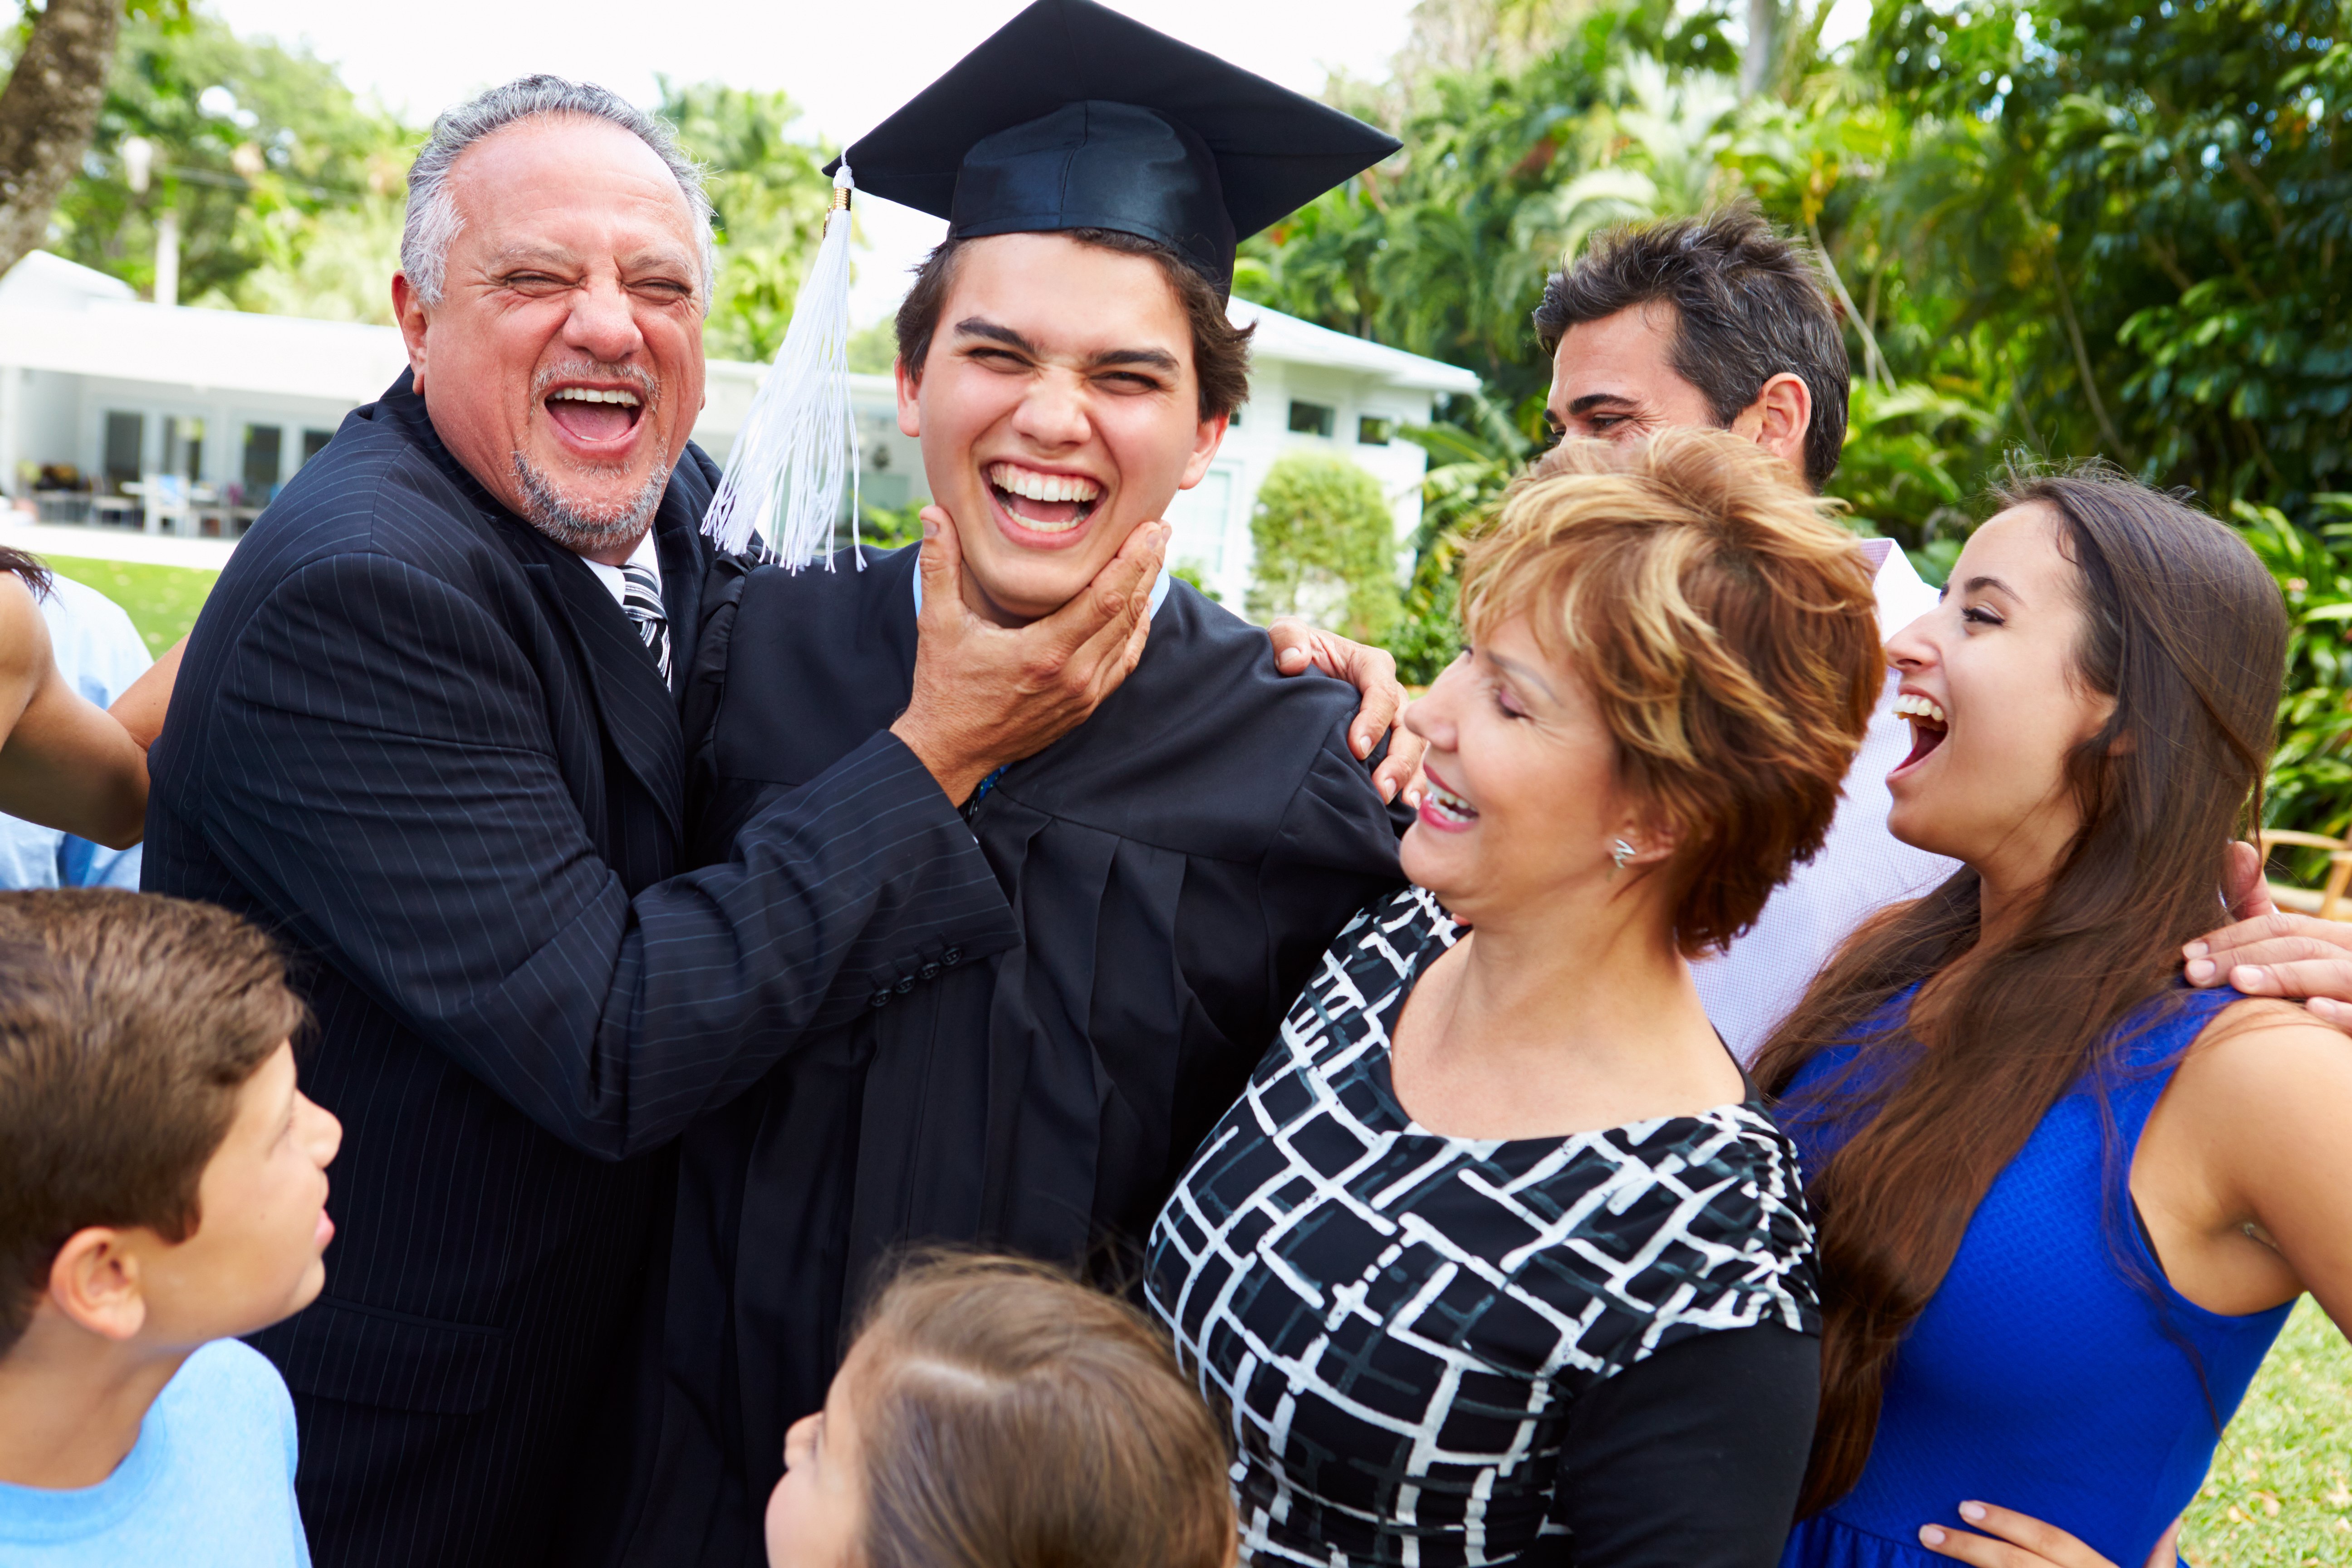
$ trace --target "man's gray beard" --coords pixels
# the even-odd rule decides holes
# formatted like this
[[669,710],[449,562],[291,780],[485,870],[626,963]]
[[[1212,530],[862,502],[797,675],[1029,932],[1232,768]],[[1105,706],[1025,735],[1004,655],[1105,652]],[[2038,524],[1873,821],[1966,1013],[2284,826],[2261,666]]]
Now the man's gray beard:
[[672,465],[661,464],[636,495],[616,509],[602,513],[585,511],[566,501],[545,474],[519,451],[513,454],[514,469],[525,500],[523,518],[542,534],[567,549],[585,556],[634,546],[646,531],[665,494]]

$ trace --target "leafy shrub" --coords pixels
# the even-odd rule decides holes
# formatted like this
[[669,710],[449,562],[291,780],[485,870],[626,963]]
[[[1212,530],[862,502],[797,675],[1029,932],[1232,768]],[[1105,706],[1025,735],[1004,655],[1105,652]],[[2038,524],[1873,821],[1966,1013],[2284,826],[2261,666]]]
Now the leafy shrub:
[[2277,507],[2240,500],[2233,509],[2243,536],[2279,582],[2288,609],[2290,628],[2285,690],[2265,795],[2266,825],[2342,837],[2352,823],[2352,712],[2347,706],[2352,682],[2352,494],[2323,493],[2312,497],[2313,527],[2298,527]]
[[1356,463],[1333,454],[1296,450],[1276,460],[1259,489],[1251,523],[1255,561],[1246,610],[1256,620],[1290,614],[1361,642],[1383,645],[1395,631],[1403,615],[1396,579],[1394,522],[1378,480]]

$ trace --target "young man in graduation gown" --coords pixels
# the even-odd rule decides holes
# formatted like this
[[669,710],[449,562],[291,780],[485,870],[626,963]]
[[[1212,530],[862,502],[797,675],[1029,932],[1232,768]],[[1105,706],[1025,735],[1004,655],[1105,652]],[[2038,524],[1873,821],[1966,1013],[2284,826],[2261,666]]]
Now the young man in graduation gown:
[[[941,953],[874,990],[863,1016],[833,1031],[687,1138],[665,1352],[669,1387],[659,1459],[628,1542],[630,1562],[752,1564],[789,1424],[822,1405],[846,1319],[891,1248],[921,1242],[981,1243],[1116,1273],[1122,1246],[1139,1243],[1199,1140],[1238,1094],[1317,957],[1353,912],[1399,882],[1394,816],[1349,740],[1355,693],[1339,681],[1278,676],[1264,632],[1163,574],[1140,662],[1087,722],[1048,749],[977,781],[964,813],[1012,907],[1021,939],[1001,954]],[[919,574],[916,549],[823,572],[723,563],[712,579],[685,705],[702,853],[722,855],[736,825],[830,766],[908,702],[919,634],[947,595],[998,624],[1017,625],[1066,605],[1125,538],[1203,476],[1246,385],[1246,339],[1224,315],[1235,241],[1385,155],[1396,143],[1371,129],[1082,0],[1041,0],[845,155],[860,186],[950,218],[949,237],[920,271],[898,317],[900,427],[922,439],[940,564]]]

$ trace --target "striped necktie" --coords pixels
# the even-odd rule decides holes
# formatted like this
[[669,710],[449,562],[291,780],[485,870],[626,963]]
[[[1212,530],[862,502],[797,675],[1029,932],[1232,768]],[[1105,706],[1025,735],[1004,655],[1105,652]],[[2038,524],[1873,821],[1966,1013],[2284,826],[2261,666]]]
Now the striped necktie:
[[625,585],[622,606],[626,616],[635,625],[642,641],[654,657],[666,684],[670,680],[671,655],[667,624],[657,575],[649,568],[631,563],[621,567]]

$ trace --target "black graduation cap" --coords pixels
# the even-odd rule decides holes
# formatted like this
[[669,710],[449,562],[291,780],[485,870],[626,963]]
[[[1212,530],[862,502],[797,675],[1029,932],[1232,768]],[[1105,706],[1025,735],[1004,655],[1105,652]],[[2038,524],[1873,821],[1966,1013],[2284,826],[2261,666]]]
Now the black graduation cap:
[[843,154],[857,188],[947,219],[956,237],[1097,227],[1140,236],[1174,247],[1229,289],[1236,243],[1399,149],[1395,138],[1088,0],[1037,0]]

